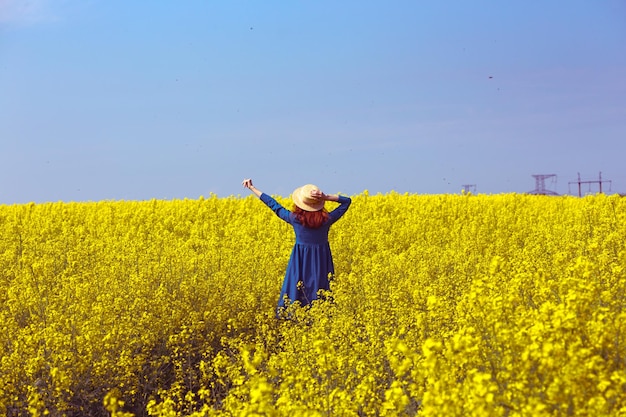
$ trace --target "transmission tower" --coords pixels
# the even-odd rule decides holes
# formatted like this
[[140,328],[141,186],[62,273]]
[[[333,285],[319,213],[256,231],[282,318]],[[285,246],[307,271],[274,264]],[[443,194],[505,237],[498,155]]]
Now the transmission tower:
[[466,193],[476,193],[476,184],[466,184],[462,185],[462,190]]
[[559,195],[554,191],[548,190],[545,185],[545,180],[550,178],[554,179],[552,181],[555,185],[557,176],[556,174],[535,174],[537,175],[532,175],[535,179],[535,185],[536,183],[535,189],[529,192],[529,194],[544,195]]
[[[581,197],[582,195],[582,184],[588,184],[591,191],[591,184],[599,184],[599,193],[603,193],[603,183],[608,183],[611,188],[612,180],[603,180],[601,171],[597,180],[591,180],[581,181],[580,174],[578,172],[578,181],[571,181],[567,184],[571,185],[576,183],[578,187],[578,196]],[[609,190],[610,193],[610,188]]]

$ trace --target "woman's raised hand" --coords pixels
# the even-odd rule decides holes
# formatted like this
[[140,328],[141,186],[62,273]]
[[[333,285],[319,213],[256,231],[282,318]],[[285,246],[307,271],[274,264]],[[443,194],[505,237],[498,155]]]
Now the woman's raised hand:
[[262,193],[262,191],[258,189],[253,185],[252,180],[253,179],[248,178],[246,180],[245,178],[242,182],[243,187],[247,188],[248,189],[252,192],[259,197],[261,197]]
[[242,182],[243,187],[248,188],[254,187],[253,186],[252,179],[247,178],[249,179],[244,179]]
[[326,196],[321,190],[317,189],[313,189],[312,191],[311,189],[310,195],[312,198],[317,199],[325,200],[326,198]]

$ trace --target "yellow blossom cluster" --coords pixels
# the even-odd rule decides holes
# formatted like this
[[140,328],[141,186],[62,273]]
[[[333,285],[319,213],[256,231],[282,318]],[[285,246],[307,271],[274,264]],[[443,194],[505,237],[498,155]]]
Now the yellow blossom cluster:
[[117,201],[0,205],[0,415],[18,416],[297,416],[626,416],[626,200],[618,196],[558,197],[511,194],[493,195],[461,195],[367,194],[356,195],[348,213],[331,229],[330,240],[336,271],[330,292],[307,308],[292,304],[282,320],[275,317],[277,299],[294,238],[292,229],[252,196],[187,200]]

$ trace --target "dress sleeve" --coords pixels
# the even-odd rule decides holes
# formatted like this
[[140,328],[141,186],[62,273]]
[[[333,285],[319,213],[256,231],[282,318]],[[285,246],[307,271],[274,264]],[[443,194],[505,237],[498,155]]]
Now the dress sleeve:
[[348,197],[339,195],[338,200],[339,206],[329,213],[329,217],[332,224],[333,223],[340,219],[344,215],[348,209],[351,203],[351,199]]
[[261,201],[267,205],[278,217],[287,222],[291,224],[291,212],[278,203],[275,199],[268,195],[263,192],[260,197]]

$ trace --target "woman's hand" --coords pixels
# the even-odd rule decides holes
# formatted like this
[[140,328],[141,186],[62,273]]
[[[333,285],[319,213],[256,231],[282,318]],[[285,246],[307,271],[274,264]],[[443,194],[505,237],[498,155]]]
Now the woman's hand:
[[252,179],[246,178],[248,179],[244,179],[242,182],[243,187],[247,188],[260,198],[262,193],[262,192],[255,187],[252,182]]
[[328,195],[324,193],[320,190],[319,189],[315,189],[311,191],[310,196],[315,199],[319,199],[327,201],[337,201],[339,196],[335,195]]
[[249,179],[244,179],[242,183],[243,187],[250,189],[253,187],[252,179],[251,179],[247,178]]
[[310,195],[313,199],[320,200],[326,200],[326,196],[327,197],[321,190],[317,189],[313,189],[312,191],[311,189]]

